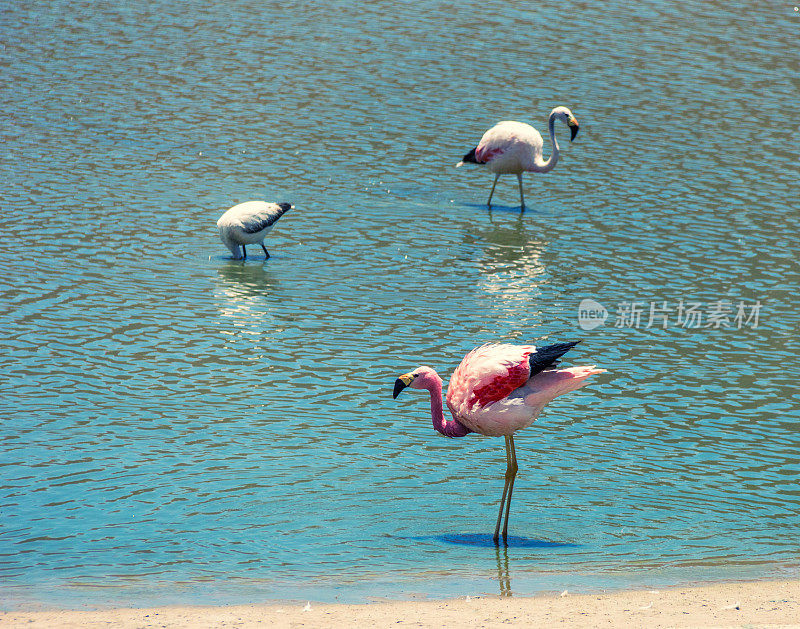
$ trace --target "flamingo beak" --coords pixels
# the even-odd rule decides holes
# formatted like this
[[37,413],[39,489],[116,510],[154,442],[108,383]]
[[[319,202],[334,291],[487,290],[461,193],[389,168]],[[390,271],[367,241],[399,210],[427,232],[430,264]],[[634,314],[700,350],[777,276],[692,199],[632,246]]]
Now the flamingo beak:
[[414,378],[412,374],[408,373],[401,376],[395,381],[393,393],[393,399],[396,399],[402,390],[403,390],[410,385]]
[[569,128],[570,126],[571,136],[570,141],[573,141],[577,135],[579,130],[579,124],[576,118],[573,116],[568,123]]

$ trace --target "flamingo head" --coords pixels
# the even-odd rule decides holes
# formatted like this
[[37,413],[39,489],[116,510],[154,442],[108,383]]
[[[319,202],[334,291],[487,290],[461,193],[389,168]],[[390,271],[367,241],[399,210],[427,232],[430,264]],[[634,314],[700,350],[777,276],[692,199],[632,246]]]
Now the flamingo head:
[[564,106],[559,106],[552,110],[551,115],[562,121],[570,128],[571,134],[570,140],[573,141],[577,135],[579,130],[579,124],[576,118],[572,113],[570,109]]
[[414,370],[398,377],[394,384],[393,397],[395,400],[402,391],[408,387],[418,389],[426,389],[430,390],[437,382],[441,386],[441,380],[435,370],[427,366],[421,366]]

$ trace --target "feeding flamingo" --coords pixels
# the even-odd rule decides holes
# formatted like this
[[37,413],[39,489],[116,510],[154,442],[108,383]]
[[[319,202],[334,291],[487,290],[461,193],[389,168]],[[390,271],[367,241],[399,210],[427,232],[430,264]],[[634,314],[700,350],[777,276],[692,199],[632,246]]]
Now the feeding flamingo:
[[462,437],[472,432],[488,436],[505,436],[507,466],[503,493],[493,538],[497,545],[505,506],[505,519],[502,534],[504,543],[507,543],[508,520],[514,481],[518,469],[513,436],[515,432],[531,425],[546,405],[556,397],[580,388],[588,377],[607,370],[586,366],[558,369],[558,359],[575,346],[580,341],[548,345],[538,349],[534,345],[485,344],[468,353],[452,374],[447,390],[446,403],[454,419],[444,419],[442,403],[442,380],[431,367],[423,366],[401,376],[395,382],[393,394],[394,399],[404,388],[427,389],[430,394],[433,428],[447,437]]
[[571,131],[570,141],[574,140],[579,130],[578,121],[567,107],[559,106],[552,110],[548,119],[548,126],[552,149],[550,157],[545,161],[543,157],[543,139],[539,132],[529,124],[513,121],[502,121],[485,132],[477,146],[464,156],[456,166],[460,167],[465,163],[485,164],[496,176],[487,203],[489,207],[500,174],[515,174],[518,180],[521,204],[521,211],[525,209],[522,179],[522,172],[533,172],[546,173],[552,170],[557,164],[560,154],[554,128],[556,120],[560,120],[569,126]]
[[[232,253],[234,259],[246,259],[246,245],[260,243],[267,260],[270,256],[263,243],[265,237],[272,229],[275,223],[282,215],[293,207],[290,203],[270,203],[262,201],[250,201],[233,206],[223,214],[217,222],[220,238],[225,245]],[[241,256],[239,249],[241,245]]]

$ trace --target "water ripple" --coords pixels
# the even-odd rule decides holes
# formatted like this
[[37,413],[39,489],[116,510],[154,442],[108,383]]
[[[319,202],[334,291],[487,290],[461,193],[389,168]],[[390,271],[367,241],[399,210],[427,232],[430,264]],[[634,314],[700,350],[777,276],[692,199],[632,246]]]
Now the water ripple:
[[[0,169],[4,180],[0,280],[2,430],[0,566],[7,607],[31,601],[69,605],[80,599],[115,604],[174,602],[172,589],[197,602],[285,598],[359,600],[420,590],[455,596],[470,588],[527,592],[630,582],[756,576],[797,563],[800,397],[797,393],[797,170],[792,109],[799,89],[793,17],[743,3],[655,3],[584,5],[561,21],[556,3],[522,8],[493,1],[452,11],[442,4],[281,5],[281,11],[255,4],[89,3],[69,0],[50,12],[30,4],[9,7],[1,27],[6,75]],[[555,553],[524,542],[505,550],[440,542],[450,531],[475,531],[476,541],[488,539],[503,481],[503,444],[479,437],[453,441],[435,437],[423,397],[390,398],[395,375],[422,363],[449,374],[465,352],[486,339],[538,342],[584,337],[571,361],[600,363],[610,372],[578,394],[557,400],[518,440],[519,470],[511,527],[521,540],[565,540]],[[576,143],[561,136],[563,162],[548,176],[526,175],[527,212],[518,212],[516,182],[501,177],[491,213],[482,205],[493,179],[483,170],[452,166],[497,119],[522,119],[543,130],[550,107],[568,103],[582,123]],[[759,327],[577,329],[576,306],[585,296],[600,300],[614,316],[621,301],[763,303]],[[230,261],[213,226],[225,208],[254,197],[292,201],[296,206],[268,237],[271,260]]]

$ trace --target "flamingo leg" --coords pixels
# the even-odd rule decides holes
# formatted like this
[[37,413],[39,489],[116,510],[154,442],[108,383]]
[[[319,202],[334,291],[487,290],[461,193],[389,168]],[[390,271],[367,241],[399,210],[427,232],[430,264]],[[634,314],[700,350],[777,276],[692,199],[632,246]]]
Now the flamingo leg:
[[500,174],[497,174],[495,178],[494,183],[490,192],[490,194],[487,202],[487,206],[491,206],[491,201],[497,182],[499,178]]
[[262,241],[261,246],[261,247],[265,254],[265,259],[269,259],[270,257],[270,256],[263,243]]
[[505,475],[505,482],[500,504],[496,525],[493,537],[493,541],[497,546],[499,543],[499,535],[501,523],[509,487],[509,482],[511,478],[512,461],[510,448],[509,447],[509,437],[505,437],[506,456],[507,468]]
[[517,174],[517,175],[519,187],[521,203],[521,211],[525,211],[525,206],[523,190],[522,181],[522,175],[521,173]]
[[[509,436],[507,439],[507,448],[510,448],[510,454],[511,458],[509,470],[511,471],[510,483],[507,479],[508,489],[505,516],[505,521],[502,534],[503,538],[503,542],[507,545],[507,535],[509,515],[514,482],[518,469],[517,461],[515,451],[513,436]],[[509,473],[507,470],[507,478]]]

